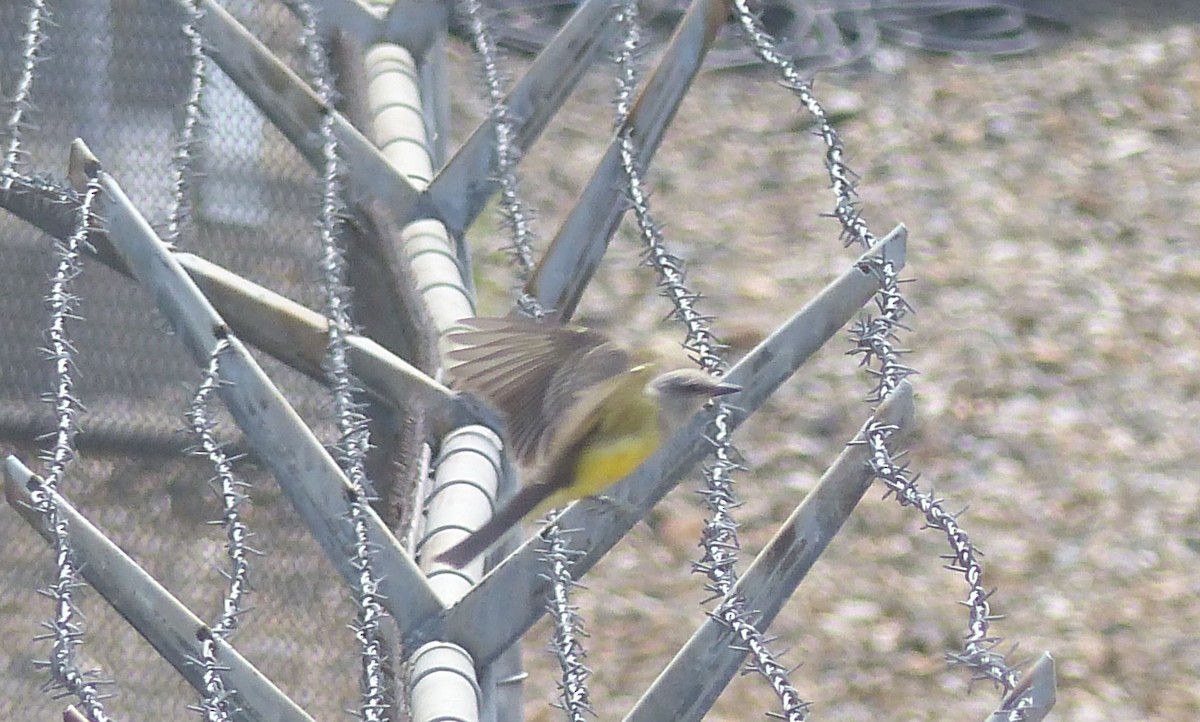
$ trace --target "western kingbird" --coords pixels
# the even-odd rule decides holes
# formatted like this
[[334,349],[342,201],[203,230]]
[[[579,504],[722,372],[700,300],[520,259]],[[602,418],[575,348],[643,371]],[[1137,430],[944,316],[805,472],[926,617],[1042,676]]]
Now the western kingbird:
[[441,562],[460,568],[475,558],[522,520],[580,498],[597,494],[629,474],[708,398],[741,390],[697,369],[679,369],[656,375],[653,363],[635,364],[629,354],[600,333],[578,327],[496,318],[477,318],[464,322],[475,329],[453,334],[448,338],[465,346],[448,353],[458,364],[451,368],[459,389],[476,394],[494,406],[506,418],[508,441],[521,465],[536,468],[531,482],[523,487],[480,528],[436,558]]

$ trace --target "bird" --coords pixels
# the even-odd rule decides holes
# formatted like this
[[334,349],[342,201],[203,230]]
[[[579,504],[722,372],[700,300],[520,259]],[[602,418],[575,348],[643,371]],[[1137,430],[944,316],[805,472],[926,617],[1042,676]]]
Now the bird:
[[480,555],[520,522],[577,499],[597,495],[630,473],[655,451],[662,442],[709,399],[739,391],[739,387],[692,367],[660,372],[656,363],[639,361],[600,332],[574,325],[509,318],[475,318],[461,322],[471,330],[452,333],[447,338],[461,346],[448,353],[456,389],[473,394],[494,407],[505,420],[507,441],[520,465],[532,469],[532,478],[481,527],[435,558],[438,562],[461,568]]

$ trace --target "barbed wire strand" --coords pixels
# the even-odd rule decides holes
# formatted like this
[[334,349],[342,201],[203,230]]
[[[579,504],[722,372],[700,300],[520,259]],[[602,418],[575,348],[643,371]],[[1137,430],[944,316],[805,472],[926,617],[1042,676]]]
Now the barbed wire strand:
[[[520,153],[515,142],[515,129],[503,89],[504,77],[499,65],[499,51],[481,0],[460,0],[462,9],[468,19],[468,29],[478,57],[485,93],[489,107],[489,117],[494,131],[497,179],[500,185],[499,208],[509,228],[511,245],[505,248],[513,261],[519,283],[524,287],[535,267],[533,252],[535,237],[531,222],[531,212],[520,192],[520,179],[517,169]],[[544,311],[535,297],[523,291],[517,298],[517,308],[523,315],[539,320],[543,319]]]
[[112,695],[101,693],[100,686],[110,683],[97,679],[97,670],[83,670],[78,666],[76,651],[83,643],[84,631],[72,592],[82,585],[74,558],[67,518],[62,514],[50,492],[59,490],[71,463],[76,457],[75,439],[84,407],[75,394],[75,353],[69,328],[70,322],[80,320],[77,312],[78,296],[70,289],[82,271],[80,251],[93,227],[95,210],[101,189],[97,181],[90,179],[81,198],[74,231],[64,240],[55,240],[54,251],[57,261],[46,301],[50,311],[46,355],[52,364],[54,389],[46,398],[54,407],[56,427],[48,436],[51,440],[50,449],[41,455],[47,472],[31,493],[32,505],[41,514],[53,540],[56,569],[55,581],[48,589],[39,591],[54,602],[54,619],[41,625],[48,630],[36,640],[52,640],[50,659],[34,663],[50,672],[49,688],[57,688],[78,699],[87,718],[93,722],[106,722],[109,718],[102,702]]
[[210,410],[214,396],[220,385],[220,357],[231,345],[228,338],[220,338],[214,348],[197,390],[190,403],[187,415],[192,433],[199,441],[192,453],[206,458],[215,470],[213,485],[222,502],[222,517],[214,523],[222,526],[226,533],[225,551],[230,564],[230,571],[221,573],[229,580],[218,619],[198,636],[203,684],[201,705],[194,707],[210,722],[218,722],[230,719],[235,711],[222,675],[227,669],[218,660],[218,639],[227,641],[238,628],[241,615],[245,610],[245,599],[251,589],[249,555],[259,553],[247,544],[252,534],[243,521],[241,509],[248,499],[243,490],[249,486],[237,478],[232,467],[234,459],[228,455],[216,435],[216,422]]
[[[702,534],[703,558],[694,564],[694,571],[707,576],[705,588],[722,601],[711,615],[732,630],[751,658],[749,667],[766,678],[782,704],[782,717],[795,722],[806,719],[809,705],[787,678],[787,669],[777,662],[762,632],[756,627],[756,612],[748,609],[743,596],[732,593],[737,580],[736,563],[740,544],[732,511],[738,504],[733,488],[733,473],[743,468],[739,462],[740,455],[732,442],[729,407],[719,402],[710,437],[715,461],[704,466],[705,488],[700,492],[712,514]],[[629,126],[626,121],[631,111],[638,80],[637,58],[640,44],[637,0],[621,0],[616,15],[621,40],[614,58],[617,66],[615,104],[621,159],[627,178],[629,200],[645,245],[646,262],[658,271],[661,294],[672,302],[672,316],[687,329],[684,346],[703,369],[714,374],[722,374],[728,366],[720,354],[724,347],[709,328],[710,319],[695,307],[701,296],[687,288],[683,261],[666,248],[661,230],[653,216]]]
[[[489,106],[489,115],[495,131],[497,174],[500,185],[500,208],[509,225],[511,244],[505,249],[512,257],[519,284],[525,286],[533,270],[533,236],[529,210],[520,195],[517,165],[519,154],[515,146],[515,134],[510,112],[504,96],[497,47],[481,3],[477,0],[461,0],[472,39],[477,51]],[[559,699],[555,706],[563,709],[569,719],[581,721],[594,714],[587,685],[591,672],[584,663],[586,651],[581,642],[587,635],[582,618],[571,601],[571,593],[576,584],[571,575],[571,561],[576,554],[569,549],[561,529],[552,522],[542,530],[541,537],[546,542],[540,557],[549,569],[545,576],[550,583],[547,605],[554,622],[554,632],[550,646],[560,666]],[[530,293],[522,291],[516,301],[517,311],[528,317],[541,321],[547,314],[538,299]]]
[[3,154],[0,158],[0,186],[7,190],[12,182],[11,174],[21,158],[21,135],[25,122],[25,113],[32,108],[31,97],[34,79],[34,70],[39,60],[39,52],[46,39],[44,25],[51,20],[44,0],[31,0],[21,43],[21,66],[10,101],[11,108],[4,124],[4,133],[7,138]]
[[562,674],[559,684],[559,700],[554,705],[564,711],[571,722],[581,722],[595,716],[587,683],[592,671],[585,665],[586,651],[579,639],[587,636],[578,607],[571,602],[570,593],[577,584],[570,574],[571,563],[580,553],[568,548],[566,537],[553,524],[543,532],[542,537],[548,544],[543,556],[549,566],[549,571],[542,576],[552,583],[547,606],[555,627],[550,649],[558,658]]
[[865,250],[873,244],[875,238],[862,218],[858,205],[856,187],[857,178],[844,161],[845,149],[840,136],[833,127],[823,106],[812,93],[810,84],[805,80],[797,66],[787,57],[778,51],[774,41],[763,29],[761,22],[748,6],[748,0],[733,0],[735,13],[743,33],[762,61],[780,75],[783,85],[795,94],[803,106],[819,123],[814,133],[823,139],[826,149],[826,164],[835,197],[835,207],[832,214],[842,227],[843,241],[848,246],[856,242]]
[[301,41],[305,50],[313,87],[321,102],[324,113],[320,126],[323,162],[321,182],[320,232],[322,252],[320,266],[326,294],[326,316],[329,327],[326,369],[333,390],[334,412],[339,434],[336,453],[352,487],[349,513],[355,539],[353,565],[358,576],[355,591],[358,610],[353,628],[361,649],[360,702],[359,716],[370,722],[386,720],[388,708],[384,668],[384,650],[380,634],[382,612],[378,578],[372,566],[373,549],[368,534],[366,519],[370,485],[365,473],[365,457],[369,447],[367,420],[361,409],[359,388],[349,371],[347,336],[354,331],[351,315],[351,291],[346,282],[347,264],[341,237],[341,226],[346,214],[342,199],[341,160],[334,132],[332,111],[336,92],[324,42],[320,36],[315,9],[307,1],[299,4],[303,23]]
[[181,29],[188,43],[188,55],[190,76],[188,93],[184,105],[184,114],[179,140],[175,147],[172,159],[172,204],[164,240],[173,246],[178,243],[183,226],[187,221],[191,213],[190,184],[196,170],[196,153],[203,110],[202,105],[203,93],[206,86],[206,59],[204,54],[203,38],[198,30],[205,14],[200,0],[188,0],[185,8],[187,19]]
[[[947,568],[963,575],[969,590],[964,604],[969,610],[968,628],[962,652],[948,655],[950,661],[969,667],[977,679],[990,680],[1007,694],[1020,681],[1020,673],[1006,664],[1005,656],[995,651],[1000,641],[990,635],[990,593],[983,588],[980,556],[953,514],[946,512],[937,498],[916,488],[918,476],[896,461],[904,453],[893,451],[887,443],[896,429],[878,423],[870,426],[864,443],[870,447],[869,462],[875,474],[902,506],[915,506],[925,516],[925,526],[942,531],[950,545]],[[857,198],[856,177],[844,161],[844,143],[830,123],[826,112],[794,64],[775,50],[774,44],[744,0],[734,0],[735,15],[747,40],[762,61],[781,75],[783,85],[794,93],[818,124],[816,132],[826,147],[826,165],[836,203],[831,215],[840,223],[843,243],[868,248],[875,239],[861,213]],[[863,315],[850,330],[853,347],[849,353],[858,356],[876,382],[867,400],[880,403],[902,380],[916,372],[899,361],[906,351],[897,346],[899,330],[907,330],[902,321],[911,309],[901,292],[896,267],[885,259],[874,259],[871,264],[882,285],[875,297],[878,316]],[[1013,721],[1024,719],[1022,711],[1013,709]]]

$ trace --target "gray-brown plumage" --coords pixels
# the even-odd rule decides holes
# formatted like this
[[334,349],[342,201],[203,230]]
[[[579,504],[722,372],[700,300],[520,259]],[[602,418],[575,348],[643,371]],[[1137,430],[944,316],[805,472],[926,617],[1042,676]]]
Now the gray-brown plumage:
[[543,324],[518,319],[476,318],[468,322],[475,330],[451,334],[449,339],[465,346],[448,353],[449,359],[460,362],[451,368],[457,388],[476,394],[494,406],[507,420],[509,441],[519,462],[528,466],[543,457],[551,440],[554,421],[561,421],[582,392],[631,369],[632,361],[628,353],[599,333],[576,326]]
[[460,363],[451,369],[459,389],[478,395],[493,405],[506,418],[508,442],[522,465],[536,467],[531,480],[482,527],[437,558],[443,562],[461,567],[483,552],[520,520],[572,500],[598,493],[623,477],[650,455],[672,427],[688,417],[706,398],[739,390],[698,370],[680,369],[655,376],[653,364],[634,364],[630,355],[599,333],[578,327],[535,323],[522,320],[480,318],[466,322],[475,329],[451,335],[452,340],[466,345],[448,355]]

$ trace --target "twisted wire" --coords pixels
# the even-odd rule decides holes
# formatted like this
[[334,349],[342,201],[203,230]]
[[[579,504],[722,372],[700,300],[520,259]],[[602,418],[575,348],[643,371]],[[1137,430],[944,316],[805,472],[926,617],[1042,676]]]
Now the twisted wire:
[[876,240],[861,215],[856,188],[858,178],[845,162],[845,148],[840,136],[830,122],[824,107],[812,93],[811,85],[805,81],[797,65],[777,50],[775,42],[763,29],[762,24],[749,8],[746,0],[733,0],[736,18],[749,43],[763,62],[778,73],[784,86],[793,92],[807,112],[817,121],[814,134],[821,138],[826,147],[825,162],[835,199],[835,205],[831,215],[841,224],[843,243],[848,246],[856,243],[865,250]]
[[222,674],[229,669],[218,662],[218,645],[212,629],[203,627],[197,636],[200,646],[199,662],[201,666],[201,690],[202,694],[201,705],[188,707],[194,711],[199,711],[207,722],[229,722],[237,710],[232,701],[231,690],[226,688]]
[[[463,11],[467,16],[469,32],[478,56],[485,93],[489,104],[489,118],[495,134],[496,172],[500,187],[499,208],[509,228],[511,244],[505,248],[512,258],[520,284],[525,285],[534,269],[533,249],[534,235],[530,221],[530,212],[519,190],[519,178],[516,168],[520,155],[515,143],[515,129],[503,89],[503,79],[498,60],[499,53],[492,30],[484,16],[484,9],[481,0],[461,0]],[[526,316],[540,320],[545,313],[536,298],[524,292],[518,296],[517,305],[519,311]]]
[[[509,227],[511,244],[506,248],[513,260],[519,282],[525,287],[534,268],[533,253],[534,236],[529,219],[529,212],[519,192],[519,178],[515,168],[519,159],[511,114],[504,96],[496,44],[479,0],[463,0],[462,6],[468,19],[468,28],[478,55],[489,105],[489,115],[495,134],[497,174],[500,185],[500,209]],[[541,531],[547,544],[540,556],[550,570],[547,577],[550,582],[547,604],[554,622],[554,632],[550,646],[560,666],[559,700],[555,705],[565,711],[569,719],[581,721],[593,714],[587,682],[591,672],[583,662],[587,654],[579,638],[588,636],[576,606],[571,603],[571,592],[576,584],[571,575],[570,560],[573,555],[557,525],[551,524]],[[523,315],[540,321],[546,312],[536,297],[526,291],[517,295],[516,308]]]
[[256,553],[247,543],[252,534],[242,520],[241,507],[248,499],[243,491],[248,485],[237,478],[232,469],[232,460],[215,436],[215,421],[209,409],[220,385],[220,357],[232,345],[227,337],[221,337],[214,347],[198,388],[191,401],[187,414],[192,432],[199,442],[193,453],[206,458],[215,470],[214,481],[222,502],[222,516],[218,522],[226,531],[225,551],[230,563],[230,571],[223,573],[229,582],[222,600],[222,610],[216,622],[199,636],[200,648],[199,662],[202,668],[202,701],[198,709],[206,719],[215,722],[229,719],[235,710],[231,705],[229,693],[221,675],[227,669],[218,661],[218,638],[227,640],[237,628],[250,588],[249,554]]
[[50,21],[45,0],[31,0],[25,26],[20,54],[21,64],[15,88],[12,94],[10,112],[4,123],[4,130],[7,141],[0,163],[0,184],[4,189],[8,189],[12,181],[10,173],[21,158],[21,133],[24,123],[24,114],[31,108],[30,100],[34,78],[34,70],[39,58],[39,51],[46,38],[43,25]]
[[[733,473],[740,468],[740,455],[732,443],[729,407],[719,401],[710,436],[715,461],[704,465],[705,488],[700,492],[711,514],[702,534],[703,557],[693,568],[707,577],[705,588],[722,601],[711,616],[730,628],[751,657],[750,667],[764,676],[781,701],[784,718],[796,722],[806,718],[808,706],[787,678],[787,670],[777,662],[755,620],[755,613],[748,609],[744,597],[734,593],[739,542],[733,510],[738,504],[733,488]],[[672,316],[686,328],[684,346],[703,369],[716,375],[728,368],[719,351],[724,348],[709,328],[710,319],[695,307],[701,296],[687,288],[682,260],[667,249],[659,226],[654,219],[632,136],[633,127],[629,120],[638,79],[637,57],[640,43],[637,0],[623,0],[618,4],[616,17],[620,40],[614,58],[617,68],[614,100],[621,160],[626,177],[629,200],[645,246],[645,262],[658,272],[660,293],[672,302]]]
[[710,318],[701,314],[695,307],[701,296],[686,287],[684,261],[665,247],[661,230],[650,210],[649,193],[644,182],[633,137],[633,125],[627,121],[632,108],[638,73],[636,60],[640,41],[636,4],[628,0],[622,0],[616,16],[621,39],[614,57],[617,66],[614,104],[617,118],[618,147],[627,183],[628,198],[645,245],[645,263],[655,268],[659,276],[660,294],[670,300],[673,308],[671,316],[683,324],[686,330],[686,339],[683,345],[704,370],[718,374],[724,371],[726,364],[718,353],[724,347],[709,329]]
[[901,362],[901,358],[908,353],[907,349],[898,348],[898,330],[908,330],[902,321],[911,310],[900,289],[901,280],[897,276],[898,271],[892,263],[884,259],[872,258],[866,262],[870,270],[880,281],[880,288],[873,298],[878,314],[874,315],[864,313],[851,326],[850,335],[853,346],[846,354],[859,357],[859,362],[875,380],[875,384],[867,399],[873,403],[881,402],[906,378],[914,374],[915,370]]
[[591,705],[587,681],[592,672],[585,664],[586,652],[579,639],[587,636],[578,607],[571,603],[570,592],[577,585],[571,575],[571,561],[580,554],[569,549],[563,534],[559,533],[556,525],[550,525],[542,535],[549,543],[542,556],[548,563],[550,573],[542,575],[551,582],[548,609],[554,624],[554,633],[550,648],[559,661],[561,673],[559,684],[559,699],[555,706],[563,710],[571,722],[580,722],[596,715]]
[[[915,506],[924,515],[926,526],[943,532],[951,548],[946,568],[962,574],[969,588],[964,604],[969,610],[968,630],[962,651],[948,655],[950,661],[967,666],[976,678],[992,680],[1006,694],[1019,682],[1020,673],[1008,666],[1003,655],[994,651],[1000,641],[990,635],[991,614],[988,594],[981,585],[982,571],[979,554],[952,514],[946,512],[937,498],[916,488],[917,476],[895,461],[903,452],[892,451],[887,442],[896,429],[880,424],[870,425],[865,443],[870,445],[869,463],[874,473],[903,506]],[[747,0],[734,0],[735,14],[748,42],[763,62],[775,69],[786,87],[796,94],[804,108],[818,121],[816,133],[826,145],[826,166],[835,198],[833,216],[840,224],[843,243],[868,248],[876,241],[858,207],[855,175],[844,162],[844,146],[823,108],[792,62],[776,51],[773,42],[748,7]],[[851,327],[852,355],[857,355],[876,383],[868,398],[873,403],[881,402],[914,370],[899,361],[905,350],[897,347],[899,330],[905,330],[903,319],[911,309],[900,291],[896,266],[884,259],[873,259],[869,264],[880,280],[880,289],[874,298],[878,315],[865,314]],[[1013,720],[1024,719],[1019,701]]]
[[714,447],[715,463],[707,464],[705,469],[706,487],[701,493],[712,515],[702,534],[703,558],[693,564],[694,571],[706,575],[705,589],[721,601],[711,616],[728,627],[750,657],[748,668],[764,677],[780,700],[781,710],[778,716],[791,722],[807,720],[810,703],[804,700],[788,678],[789,670],[778,662],[758,624],[757,613],[748,608],[745,598],[734,590],[738,579],[736,564],[740,544],[737,537],[737,524],[730,511],[738,505],[733,490],[732,472],[742,468],[736,461],[736,451],[731,442],[729,411],[723,404],[711,427],[710,440]]
[[320,265],[326,296],[325,314],[328,322],[326,369],[333,391],[334,412],[339,433],[337,455],[351,485],[349,513],[354,539],[352,565],[357,575],[355,591],[358,610],[353,628],[360,647],[360,716],[367,721],[386,720],[387,702],[384,674],[384,649],[379,637],[382,614],[378,579],[372,565],[373,547],[368,535],[367,512],[370,485],[365,472],[365,457],[369,447],[367,420],[357,399],[362,394],[349,369],[347,336],[354,332],[350,308],[351,291],[346,281],[347,263],[341,237],[341,227],[345,214],[342,198],[341,161],[333,123],[334,82],[312,6],[306,2],[300,5],[303,26],[301,40],[305,49],[313,86],[322,104],[323,114],[320,125],[323,158],[321,182],[320,233],[322,253]]
[[[924,515],[926,527],[943,532],[952,552],[942,557],[947,560],[947,568],[962,575],[969,588],[964,604],[969,610],[968,632],[961,652],[948,654],[950,661],[967,666],[977,678],[990,680],[1007,694],[1020,682],[1020,672],[1008,666],[1004,655],[995,651],[1001,640],[990,635],[990,623],[994,618],[990,611],[989,599],[992,594],[982,586],[983,571],[979,553],[955,518],[931,492],[920,491],[916,484],[918,476],[895,460],[900,454],[892,451],[887,442],[894,431],[891,427],[878,425],[868,428],[869,462],[875,475],[886,485],[888,497],[894,494],[901,507],[914,506]],[[900,363],[897,357],[904,352],[895,347],[896,329],[903,328],[902,321],[909,309],[899,290],[898,271],[892,263],[877,258],[872,267],[881,280],[881,289],[876,296],[878,317],[860,319],[850,331],[856,345],[849,353],[861,356],[863,365],[875,360],[879,368],[871,370],[876,379],[875,397],[881,399],[887,396],[904,377],[913,371]]]
[[203,50],[203,39],[198,29],[205,13],[199,0],[188,0],[185,8],[187,20],[181,29],[188,43],[188,57],[190,65],[190,77],[188,94],[184,104],[184,114],[180,137],[172,156],[172,203],[164,240],[173,245],[178,243],[183,225],[190,216],[191,206],[189,197],[190,183],[195,171],[195,152],[199,139],[199,129],[202,112],[202,97],[206,79],[206,62]]
[[71,545],[68,520],[60,511],[51,492],[58,491],[76,454],[75,442],[82,405],[74,393],[76,371],[69,322],[81,318],[75,314],[79,298],[70,289],[81,272],[80,249],[87,241],[101,189],[97,181],[90,180],[80,202],[74,231],[64,240],[56,240],[54,247],[57,261],[46,301],[50,311],[46,353],[53,366],[54,387],[47,399],[53,404],[56,421],[49,450],[41,456],[47,468],[45,478],[35,477],[35,487],[30,490],[33,507],[41,514],[53,540],[56,569],[55,581],[42,593],[54,602],[54,619],[41,625],[49,631],[36,639],[52,641],[50,660],[36,662],[37,666],[48,669],[51,678],[49,685],[77,697],[91,722],[106,722],[109,718],[103,706],[106,695],[101,693],[95,670],[80,670],[75,651],[82,644],[84,633],[72,592],[82,585]]

